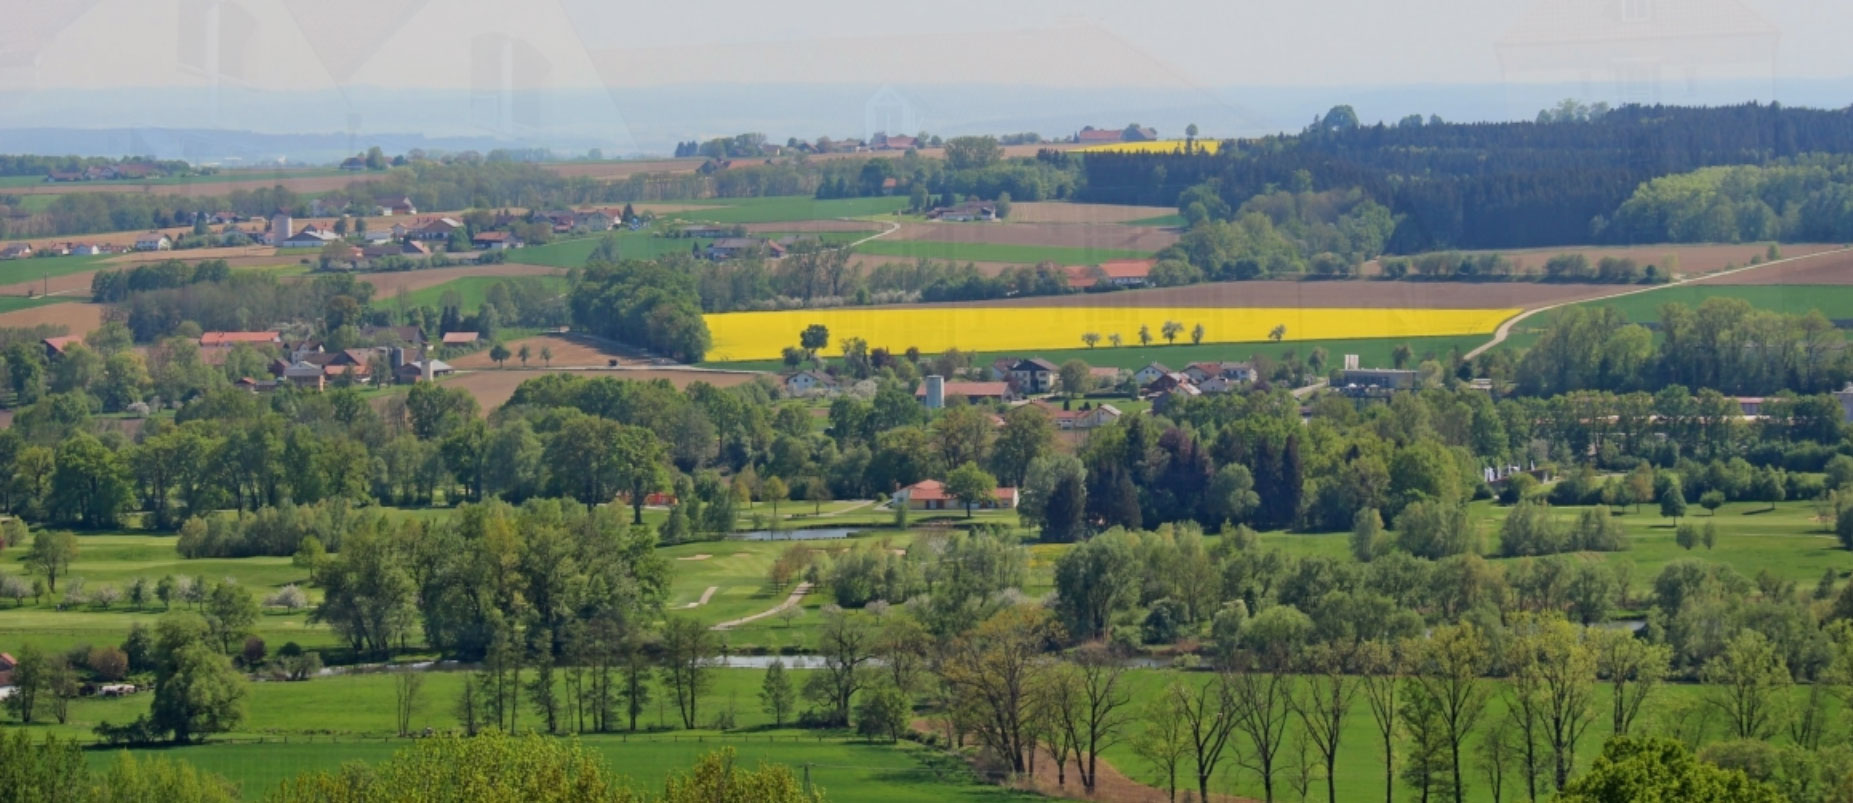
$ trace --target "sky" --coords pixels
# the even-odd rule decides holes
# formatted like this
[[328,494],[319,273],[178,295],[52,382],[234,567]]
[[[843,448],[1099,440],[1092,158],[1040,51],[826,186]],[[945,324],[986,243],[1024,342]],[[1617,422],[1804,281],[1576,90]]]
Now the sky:
[[[585,114],[617,128],[639,113],[625,93],[722,84],[785,93],[838,85],[1104,91],[1148,89],[1240,107],[1242,87],[1299,88],[1322,100],[1338,90],[1561,86],[1590,101],[1710,102],[1703,88],[1729,85],[1728,97],[1779,99],[1809,82],[1853,79],[1853,60],[1843,56],[1853,5],[1845,0],[1102,0],[938,0],[898,4],[858,0],[680,0],[673,2],[579,0],[41,0],[15,3],[0,28],[0,128],[38,125],[60,116],[78,125],[171,125],[177,108],[206,125],[258,125],[236,106],[312,92],[349,100],[261,116],[288,127],[351,128],[359,93],[395,93],[411,105],[443,93],[473,94],[472,107],[435,111],[434,128],[505,99],[488,115],[517,120],[531,114],[514,95],[535,90],[589,91],[604,98]],[[1487,118],[1508,116],[1510,109],[1488,109]],[[961,118],[942,101],[941,118]]]

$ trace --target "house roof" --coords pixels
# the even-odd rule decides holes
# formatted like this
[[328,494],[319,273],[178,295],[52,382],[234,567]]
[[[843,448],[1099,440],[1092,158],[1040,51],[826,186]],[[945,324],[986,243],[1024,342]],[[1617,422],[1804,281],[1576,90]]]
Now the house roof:
[[789,383],[802,376],[809,376],[814,382],[824,385],[835,385],[835,380],[826,374],[812,370],[797,372],[785,377],[783,381]]
[[168,238],[165,233],[156,231],[151,231],[138,236],[136,243],[151,242],[157,242]]
[[500,242],[517,240],[512,233],[508,232],[494,231],[488,232],[479,232],[471,239],[475,241]]
[[[907,493],[909,500],[926,501],[949,501],[955,498],[945,490],[944,482],[929,479],[918,482],[903,489]],[[1000,501],[1010,501],[1016,497],[1017,491],[1015,487],[996,487],[991,494]]]
[[1155,368],[1161,374],[1169,374],[1173,373],[1168,367],[1158,362],[1153,362],[1144,367],[1147,368]]
[[1130,259],[1128,260],[1114,260],[1101,263],[1097,269],[1109,279],[1146,279],[1156,262],[1156,259]]
[[218,346],[228,346],[240,343],[269,343],[280,342],[280,333],[275,331],[236,332],[217,331],[203,333],[199,339],[199,345],[203,347]]
[[[944,397],[965,396],[969,398],[1003,398],[1009,394],[1009,386],[1007,382],[997,381],[948,381],[943,384]],[[925,397],[925,388],[923,384],[916,392],[916,397]]]
[[65,352],[66,348],[70,345],[82,342],[82,338],[78,336],[59,336],[55,337],[45,338],[42,342],[47,348],[57,353],[61,354]]
[[451,345],[468,344],[473,343],[480,339],[480,333],[473,331],[452,331],[444,334],[441,339],[441,343],[445,345]]

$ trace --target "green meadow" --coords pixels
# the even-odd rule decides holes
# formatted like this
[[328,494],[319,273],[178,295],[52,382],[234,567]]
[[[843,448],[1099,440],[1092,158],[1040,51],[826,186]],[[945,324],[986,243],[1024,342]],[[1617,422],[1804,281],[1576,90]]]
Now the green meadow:
[[1002,262],[1032,264],[1048,261],[1066,265],[1084,265],[1125,258],[1135,259],[1152,256],[1147,252],[1130,250],[966,242],[879,239],[856,246],[859,253],[912,260],[922,258],[942,261],[965,262]]

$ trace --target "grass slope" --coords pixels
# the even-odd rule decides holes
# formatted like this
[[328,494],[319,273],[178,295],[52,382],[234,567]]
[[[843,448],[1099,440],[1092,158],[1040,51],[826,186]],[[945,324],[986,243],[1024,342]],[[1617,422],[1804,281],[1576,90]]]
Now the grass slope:
[[485,300],[489,288],[499,283],[510,282],[539,282],[559,293],[566,293],[567,285],[564,276],[467,276],[408,293],[409,304],[415,306],[441,307],[444,298],[447,293],[456,292],[460,301],[459,308],[467,313],[478,309]]
[[[13,284],[39,280],[43,278],[57,277],[105,267],[102,261],[111,257],[107,255],[90,255],[19,259],[0,262],[0,285]],[[182,251],[175,258],[184,259]]]
[[897,196],[820,200],[807,196],[776,196],[761,198],[727,199],[704,199],[693,203],[714,205],[669,214],[664,217],[683,220],[717,223],[765,223],[889,215],[906,207],[909,201],[906,197]]

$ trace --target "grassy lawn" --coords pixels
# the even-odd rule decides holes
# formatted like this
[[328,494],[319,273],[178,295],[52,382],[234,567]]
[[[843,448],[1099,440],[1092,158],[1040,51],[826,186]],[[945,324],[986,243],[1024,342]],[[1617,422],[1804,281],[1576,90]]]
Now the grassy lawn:
[[107,255],[86,255],[20,259],[0,262],[0,284],[13,284],[66,275],[107,267],[102,261],[111,257]]
[[946,261],[1008,262],[1030,264],[1049,261],[1067,265],[1094,264],[1113,259],[1149,257],[1149,252],[1127,250],[1048,246],[914,240],[884,240],[873,240],[857,247],[859,253],[911,259],[925,258]]
[[862,198],[820,200],[807,196],[777,196],[775,197],[731,199],[704,199],[692,202],[714,206],[668,214],[666,218],[715,223],[764,223],[888,215],[907,206],[908,198],[901,196],[885,196]]
[[[1656,505],[1644,505],[1637,514],[1631,507],[1618,516],[1630,538],[1629,550],[1611,553],[1576,553],[1577,559],[1632,564],[1630,583],[1635,601],[1651,592],[1653,578],[1669,563],[1686,557],[1728,565],[1748,579],[1765,570],[1810,590],[1828,568],[1844,576],[1853,573],[1853,553],[1841,548],[1836,538],[1814,519],[1814,507],[1811,501],[1780,502],[1772,512],[1765,503],[1729,503],[1719,509],[1715,517],[1694,506],[1685,521],[1717,524],[1719,537],[1715,549],[1699,547],[1689,552],[1676,545],[1673,521],[1660,517]],[[1262,542],[1296,555],[1348,558],[1348,533],[1265,533]],[[1510,509],[1485,500],[1469,504],[1469,512],[1480,528],[1486,553],[1497,553],[1499,528]],[[1561,507],[1554,510],[1558,520],[1572,524],[1583,508]],[[1491,559],[1497,564],[1520,559]]]

